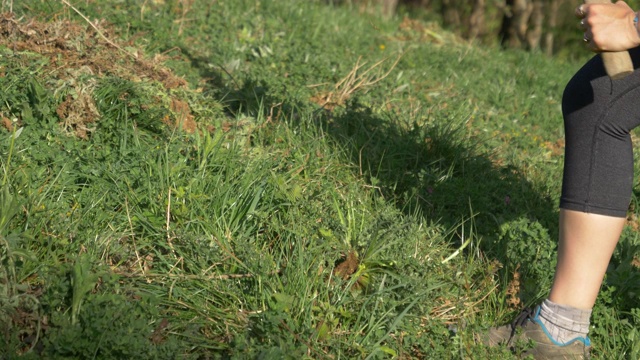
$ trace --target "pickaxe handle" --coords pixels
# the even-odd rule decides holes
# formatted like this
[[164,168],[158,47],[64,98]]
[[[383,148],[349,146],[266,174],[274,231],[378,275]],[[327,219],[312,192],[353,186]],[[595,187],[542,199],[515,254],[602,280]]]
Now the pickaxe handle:
[[[620,52],[603,52],[601,54],[606,72],[612,79],[620,79],[630,74],[634,71],[633,64],[630,56],[627,51],[622,51]],[[612,1],[606,0],[584,0],[584,4],[598,4],[609,3]]]

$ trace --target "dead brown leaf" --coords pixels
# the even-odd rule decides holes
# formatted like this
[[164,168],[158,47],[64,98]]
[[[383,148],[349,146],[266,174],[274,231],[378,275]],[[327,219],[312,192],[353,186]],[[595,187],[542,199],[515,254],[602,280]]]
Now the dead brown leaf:
[[0,125],[5,128],[8,132],[12,132],[14,127],[12,121],[9,119],[3,116],[0,122]]
[[354,251],[350,251],[347,255],[345,259],[340,262],[334,269],[333,273],[338,276],[342,278],[343,280],[347,280],[350,276],[354,274],[358,268],[359,262],[356,254]]
[[197,129],[197,125],[192,114],[191,115],[191,110],[187,102],[178,99],[172,98],[170,108],[175,115],[176,119],[174,126],[179,129],[181,129],[190,134],[194,134]]

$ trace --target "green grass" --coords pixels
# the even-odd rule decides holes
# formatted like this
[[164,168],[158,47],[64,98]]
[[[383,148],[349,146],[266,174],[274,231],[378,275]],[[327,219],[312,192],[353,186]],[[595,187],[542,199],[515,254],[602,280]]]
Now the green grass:
[[[0,112],[11,131],[0,128],[1,193],[0,234],[0,352],[16,358],[120,359],[125,358],[503,358],[510,355],[473,344],[473,334],[512,317],[514,310],[506,301],[533,304],[546,296],[553,272],[562,154],[555,142],[563,138],[560,105],[563,86],[579,65],[521,52],[504,52],[467,43],[429,23],[387,20],[346,7],[334,7],[311,1],[233,1],[155,2],[86,1],[73,5],[90,19],[103,18],[113,25],[97,25],[120,49],[110,45],[74,11],[57,2],[32,0],[14,4],[18,27],[0,49]],[[640,242],[631,222],[614,257],[595,311],[593,335],[595,358],[637,358],[640,316],[637,258]],[[14,46],[26,32],[28,21],[22,15],[70,32],[52,52]],[[193,133],[171,126],[183,117],[175,104],[185,105],[200,129]],[[96,122],[74,122],[63,110],[79,112]],[[164,66],[187,81],[185,86],[175,85]],[[521,287],[513,289],[514,273],[520,275]]]

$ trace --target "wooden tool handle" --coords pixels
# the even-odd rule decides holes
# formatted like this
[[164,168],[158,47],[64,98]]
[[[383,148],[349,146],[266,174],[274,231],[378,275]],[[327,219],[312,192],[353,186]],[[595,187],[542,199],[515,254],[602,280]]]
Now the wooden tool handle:
[[[622,51],[620,52],[603,52],[601,54],[606,72],[612,79],[619,79],[631,74],[634,70],[632,61],[628,52],[626,51]],[[585,0],[584,4],[598,4],[609,3],[612,1],[606,0]]]

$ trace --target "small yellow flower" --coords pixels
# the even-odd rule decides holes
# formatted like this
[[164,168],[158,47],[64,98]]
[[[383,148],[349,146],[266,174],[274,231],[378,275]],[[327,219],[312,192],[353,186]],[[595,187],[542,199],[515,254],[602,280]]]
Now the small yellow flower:
[[380,50],[385,50],[385,45],[384,44],[380,44],[379,47]]

